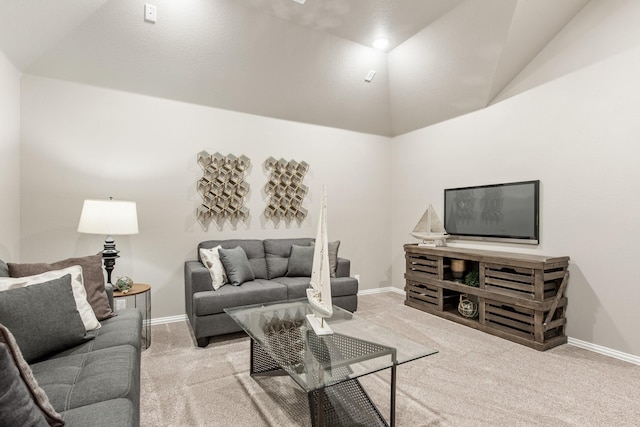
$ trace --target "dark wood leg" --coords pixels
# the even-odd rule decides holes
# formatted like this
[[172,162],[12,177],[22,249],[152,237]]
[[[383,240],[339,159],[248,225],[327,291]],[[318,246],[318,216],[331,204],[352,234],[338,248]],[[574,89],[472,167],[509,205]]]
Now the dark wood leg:
[[198,347],[199,347],[203,348],[208,346],[209,342],[209,337],[204,337],[206,338],[198,338],[196,339]]
[[390,403],[390,427],[395,427],[395,415],[396,393],[396,365],[394,364],[391,368]]

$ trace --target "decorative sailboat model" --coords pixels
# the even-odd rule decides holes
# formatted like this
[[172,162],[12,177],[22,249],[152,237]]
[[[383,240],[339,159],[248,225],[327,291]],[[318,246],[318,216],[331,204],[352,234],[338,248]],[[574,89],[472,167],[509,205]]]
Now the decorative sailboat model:
[[334,333],[324,319],[332,316],[333,313],[330,280],[330,268],[328,254],[328,245],[326,219],[326,190],[323,186],[320,215],[314,249],[312,272],[310,283],[310,287],[306,290],[307,296],[312,312],[306,316],[316,335],[326,335]]
[[443,246],[445,241],[449,235],[446,232],[431,203],[411,233],[412,236],[422,240],[419,246]]

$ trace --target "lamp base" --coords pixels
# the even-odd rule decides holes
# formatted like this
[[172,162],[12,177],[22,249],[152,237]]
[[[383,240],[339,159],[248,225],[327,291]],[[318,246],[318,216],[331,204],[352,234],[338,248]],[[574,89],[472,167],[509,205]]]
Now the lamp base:
[[119,252],[120,251],[116,250],[115,242],[112,236],[109,235],[105,240],[104,247],[102,254],[103,261],[104,263],[104,267],[107,272],[107,283],[112,284],[111,279],[112,272],[115,266],[116,260],[119,256]]

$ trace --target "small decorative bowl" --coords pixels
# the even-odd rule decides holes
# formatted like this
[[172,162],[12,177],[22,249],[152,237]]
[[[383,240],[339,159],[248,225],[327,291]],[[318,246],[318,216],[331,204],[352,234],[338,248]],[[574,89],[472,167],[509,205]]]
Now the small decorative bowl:
[[118,278],[115,285],[118,290],[125,294],[132,288],[133,284],[133,283],[132,279],[126,276],[121,276],[123,277],[118,277]]

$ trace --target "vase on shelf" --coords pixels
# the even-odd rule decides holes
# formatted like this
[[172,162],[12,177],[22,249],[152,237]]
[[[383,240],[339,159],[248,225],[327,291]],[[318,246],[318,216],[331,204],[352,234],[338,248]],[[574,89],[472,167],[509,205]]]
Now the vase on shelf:
[[466,261],[464,260],[452,259],[451,262],[451,269],[452,275],[454,279],[462,279],[464,275],[466,265]]

